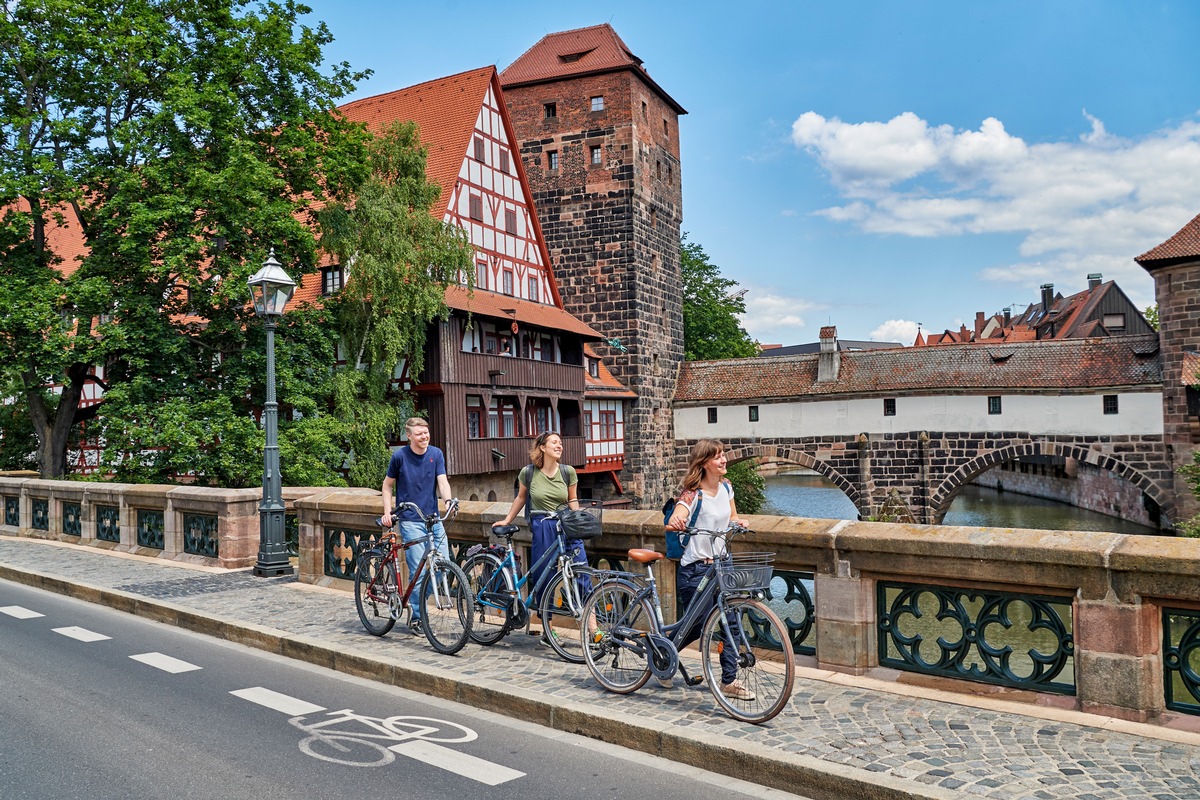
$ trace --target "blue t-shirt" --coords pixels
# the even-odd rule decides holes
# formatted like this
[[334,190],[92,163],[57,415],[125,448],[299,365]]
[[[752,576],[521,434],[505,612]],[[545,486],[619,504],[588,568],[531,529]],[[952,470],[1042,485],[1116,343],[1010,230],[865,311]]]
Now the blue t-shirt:
[[[426,516],[438,512],[437,477],[446,474],[444,455],[439,448],[430,445],[422,455],[417,456],[407,444],[393,452],[386,475],[395,480],[395,503],[412,502],[418,505]],[[401,521],[422,521],[410,508],[398,516]]]

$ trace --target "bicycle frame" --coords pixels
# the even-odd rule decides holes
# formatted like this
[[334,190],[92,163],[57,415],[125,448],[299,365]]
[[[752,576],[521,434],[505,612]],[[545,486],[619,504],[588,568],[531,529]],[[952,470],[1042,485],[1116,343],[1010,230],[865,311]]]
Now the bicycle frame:
[[[425,536],[405,543],[398,532],[391,531],[388,558],[399,583],[402,573],[400,566],[400,553],[418,545],[425,545],[425,556],[419,561],[416,569],[401,592],[399,584],[397,593],[400,595],[402,608],[409,609],[411,595],[414,587],[418,586],[427,566],[433,575],[434,560],[440,555],[435,548],[434,524],[442,521],[457,509],[457,499],[447,508],[446,517],[439,517],[436,513],[426,516],[422,514],[418,506],[409,502],[399,504],[394,510],[398,512],[406,508],[411,508],[421,516],[426,529]],[[441,602],[441,588],[435,580],[432,584],[433,596],[436,602]]]
[[[500,571],[506,571],[513,579],[513,585],[521,602],[529,612],[533,610],[534,599],[545,586],[558,573],[547,569],[552,558],[560,559],[568,553],[563,533],[559,530],[555,536],[556,547],[548,550],[523,574],[518,574],[517,565],[510,539],[505,546],[506,552],[505,558],[501,560]],[[541,573],[534,585],[528,592],[522,592],[529,582],[529,575],[540,569]],[[494,608],[504,608],[508,604],[489,601],[481,591],[479,601],[485,603]],[[485,593],[493,596],[499,593],[495,591]]]

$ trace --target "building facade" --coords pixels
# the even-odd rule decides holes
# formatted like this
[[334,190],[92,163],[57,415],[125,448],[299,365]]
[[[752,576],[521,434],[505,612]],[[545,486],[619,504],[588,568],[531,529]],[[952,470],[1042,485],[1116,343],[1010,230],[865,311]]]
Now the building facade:
[[622,471],[609,491],[619,483],[638,507],[652,506],[674,490],[678,475],[667,463],[674,439],[671,403],[683,354],[682,293],[679,258],[682,203],[678,119],[686,111],[654,81],[609,25],[602,25],[545,36],[499,75],[565,308],[605,336],[594,348],[618,381],[636,392],[623,419],[625,455]]

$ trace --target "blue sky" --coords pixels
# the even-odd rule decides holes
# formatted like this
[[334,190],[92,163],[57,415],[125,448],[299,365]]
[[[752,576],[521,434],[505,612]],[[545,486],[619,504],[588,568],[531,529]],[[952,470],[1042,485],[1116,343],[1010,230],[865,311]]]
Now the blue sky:
[[445,3],[311,1],[311,20],[325,20],[336,40],[326,54],[375,73],[351,98],[369,96],[492,63],[502,70],[547,33],[609,22],[654,77],[689,113],[680,119],[684,228],[729,278],[748,290],[745,328],[762,343],[815,342],[820,325],[835,324],[842,339],[913,340],[919,322],[927,332],[971,324],[976,311],[1020,310],[1037,299],[1043,282],[1068,295],[1085,288],[1089,272],[1115,280],[1140,308],[1153,303],[1153,283],[1133,260],[1200,214],[1200,73],[1194,43],[1200,31],[1200,3],[1102,0],[968,1],[757,2]]

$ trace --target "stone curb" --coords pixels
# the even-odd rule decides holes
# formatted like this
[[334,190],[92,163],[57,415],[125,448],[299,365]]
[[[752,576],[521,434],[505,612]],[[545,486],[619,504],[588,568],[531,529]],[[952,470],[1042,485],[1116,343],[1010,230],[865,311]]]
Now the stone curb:
[[976,795],[833,763],[800,754],[781,752],[696,729],[615,713],[603,714],[594,706],[564,699],[547,700],[545,695],[523,691],[486,679],[464,680],[451,670],[410,667],[396,660],[335,649],[322,641],[263,626],[234,622],[115,589],[106,589],[0,564],[0,578],[45,590],[344,673],[475,707],[561,731],[615,744],[731,777],[821,800],[968,800]]

